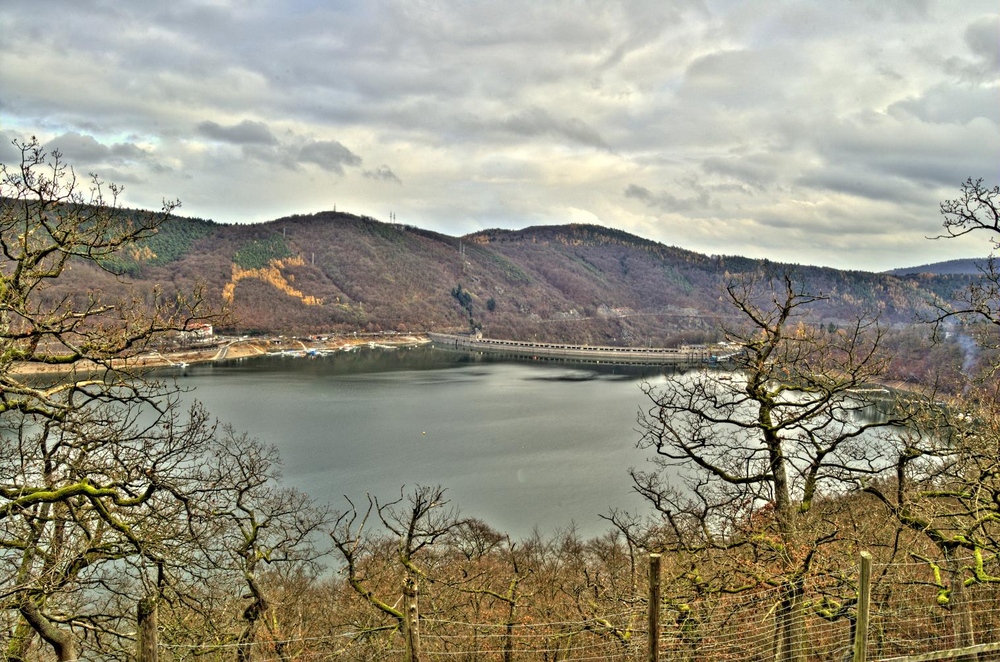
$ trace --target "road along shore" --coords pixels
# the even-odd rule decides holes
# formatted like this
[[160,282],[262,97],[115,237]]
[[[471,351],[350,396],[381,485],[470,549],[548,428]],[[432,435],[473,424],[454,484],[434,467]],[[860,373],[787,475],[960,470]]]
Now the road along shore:
[[[429,343],[429,339],[421,334],[362,334],[328,335],[304,337],[273,336],[269,337],[218,337],[211,341],[181,348],[147,351],[128,358],[114,359],[110,367],[117,369],[152,369],[170,367],[184,367],[191,364],[230,360],[275,354],[293,354],[312,355],[344,350],[359,346],[386,347],[414,346]],[[20,374],[57,374],[71,372],[91,372],[100,370],[104,367],[91,361],[80,361],[72,365],[23,362],[12,364],[11,371]]]

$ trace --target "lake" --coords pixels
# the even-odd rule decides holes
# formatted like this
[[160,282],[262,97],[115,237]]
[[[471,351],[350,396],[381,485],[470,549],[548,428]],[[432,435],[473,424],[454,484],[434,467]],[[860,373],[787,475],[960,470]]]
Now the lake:
[[640,388],[640,380],[661,381],[663,367],[645,368],[502,361],[423,346],[390,350],[364,348],[317,358],[268,357],[187,367],[179,385],[195,389],[185,397],[202,401],[214,416],[278,448],[284,461],[285,482],[341,509],[346,505],[343,494],[363,505],[366,492],[388,500],[399,495],[401,486],[441,484],[465,516],[476,517],[518,539],[530,535],[534,527],[547,534],[574,524],[583,536],[598,536],[610,527],[598,516],[614,508],[645,510],[642,500],[632,491],[628,467],[642,465],[648,453],[637,449],[636,414],[647,401]]

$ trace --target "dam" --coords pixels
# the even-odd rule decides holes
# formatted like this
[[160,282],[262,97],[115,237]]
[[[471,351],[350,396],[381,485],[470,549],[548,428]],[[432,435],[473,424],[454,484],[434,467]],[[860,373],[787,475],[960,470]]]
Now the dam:
[[543,359],[620,364],[655,365],[681,363],[714,363],[728,358],[733,354],[721,355],[719,349],[706,346],[683,346],[676,348],[625,347],[507,340],[431,332],[426,334],[435,347],[455,350],[481,352],[532,359]]

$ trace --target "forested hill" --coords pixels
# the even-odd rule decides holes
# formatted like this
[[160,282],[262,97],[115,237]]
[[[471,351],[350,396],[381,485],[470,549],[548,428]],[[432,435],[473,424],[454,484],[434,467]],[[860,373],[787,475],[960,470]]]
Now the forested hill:
[[[720,295],[721,285],[735,274],[759,269],[763,263],[737,256],[708,256],[654,242],[617,230],[589,225],[538,226],[516,231],[489,230],[456,237],[343,213],[327,212],[252,225],[228,225],[179,217],[170,219],[155,236],[106,264],[127,282],[183,288],[203,283],[210,298],[229,303],[235,314],[232,331],[308,333],[337,330],[464,330],[479,326],[487,336],[610,344],[668,344],[702,339],[720,315],[730,314]],[[949,295],[966,282],[965,277],[918,275],[908,277],[795,265],[794,272],[810,292],[830,297],[814,309],[816,322],[840,324],[862,309],[879,311],[886,322],[911,322],[926,302]],[[114,279],[87,270],[85,264],[76,271],[91,284],[106,290],[122,287]],[[770,264],[776,272],[790,265]]]
[[928,274],[939,275],[978,275],[982,273],[988,262],[988,258],[968,258],[952,260],[905,268],[895,269],[885,272],[894,275]]

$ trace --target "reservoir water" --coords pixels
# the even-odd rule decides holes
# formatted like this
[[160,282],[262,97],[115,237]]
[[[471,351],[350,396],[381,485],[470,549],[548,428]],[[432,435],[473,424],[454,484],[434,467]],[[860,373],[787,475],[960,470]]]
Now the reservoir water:
[[648,453],[637,449],[636,414],[647,401],[640,388],[641,379],[657,382],[663,369],[556,363],[506,362],[424,347],[391,350],[363,349],[316,358],[263,357],[244,361],[189,366],[179,382],[216,417],[278,448],[284,461],[284,482],[342,510],[345,495],[363,505],[366,492],[385,500],[398,496],[403,486],[442,484],[464,516],[476,517],[516,538],[529,536],[535,526],[546,535],[574,524],[583,536],[598,536],[610,527],[600,516],[617,507],[641,512],[645,507],[631,488],[628,467],[642,465]]

